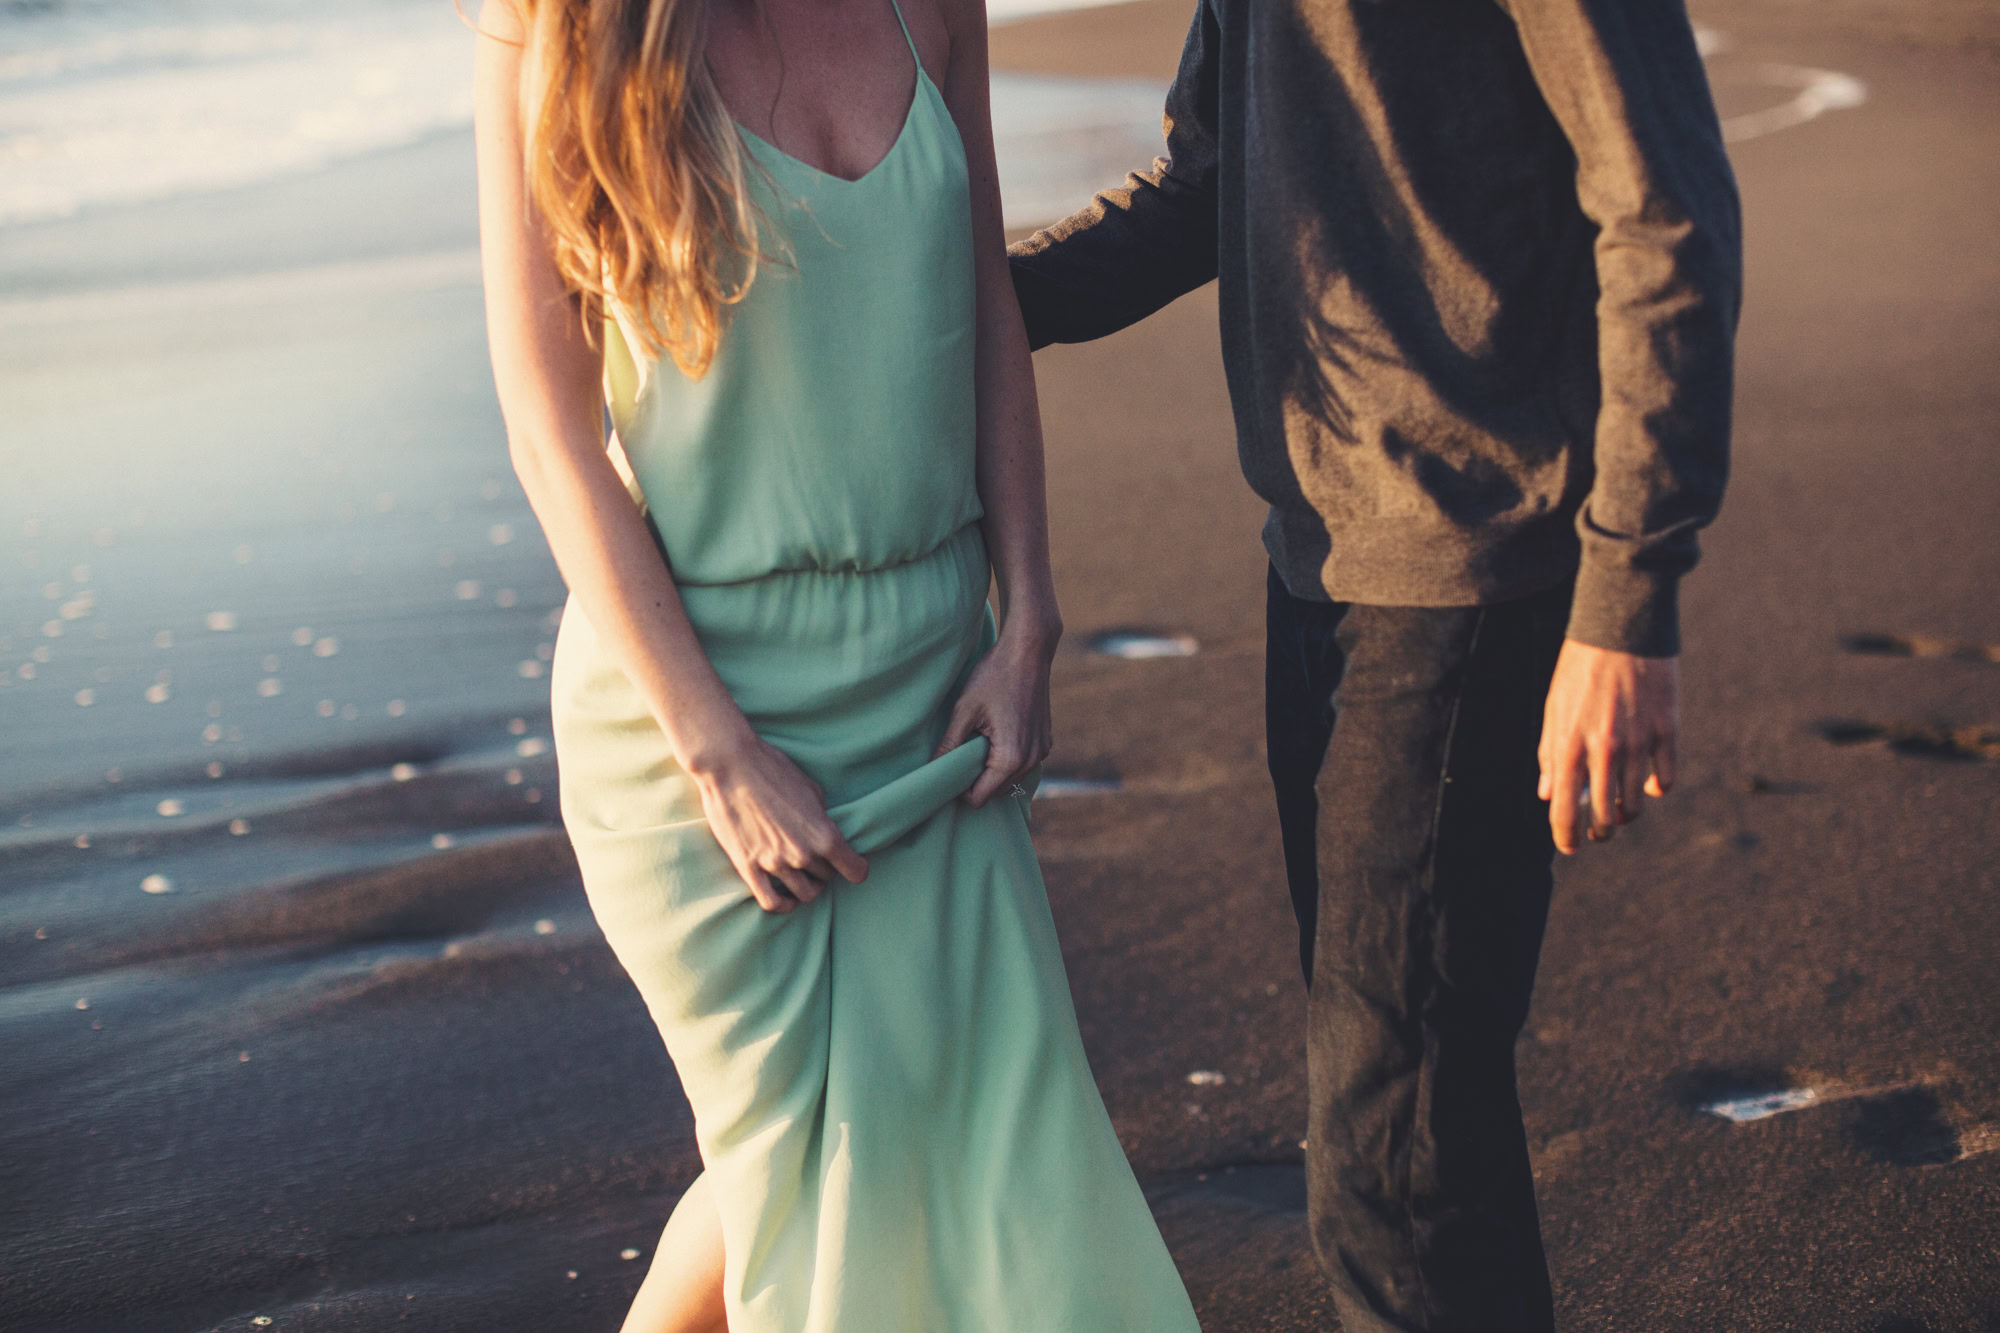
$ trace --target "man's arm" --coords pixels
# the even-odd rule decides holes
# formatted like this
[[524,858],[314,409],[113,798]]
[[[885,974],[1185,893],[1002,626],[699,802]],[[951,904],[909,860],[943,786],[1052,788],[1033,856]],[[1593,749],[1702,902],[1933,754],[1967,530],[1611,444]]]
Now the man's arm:
[[1207,1],[1200,0],[1187,37],[1177,75],[1167,97],[1164,118],[1166,153],[1147,171],[1130,173],[1121,187],[1100,192],[1087,207],[1010,248],[1010,266],[1031,347],[1090,340],[1122,329],[1217,276],[1217,124],[1220,33]]
[[1565,647],[1551,689],[1542,742],[1542,788],[1559,848],[1575,850],[1581,788],[1588,784],[1590,833],[1600,838],[1639,812],[1642,792],[1663,795],[1675,777],[1677,582],[1698,558],[1696,533],[1719,508],[1727,470],[1734,334],[1742,294],[1739,202],[1703,68],[1685,12],[1670,0],[1500,0],[1515,20],[1533,76],[1576,153],[1579,205],[1597,226],[1598,332],[1601,399],[1593,450],[1596,477],[1577,518],[1583,553]]

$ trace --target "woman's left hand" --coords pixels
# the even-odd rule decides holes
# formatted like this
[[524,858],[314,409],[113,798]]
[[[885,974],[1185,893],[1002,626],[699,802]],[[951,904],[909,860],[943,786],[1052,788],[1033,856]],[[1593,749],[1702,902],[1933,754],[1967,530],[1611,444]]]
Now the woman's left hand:
[[1049,755],[1053,742],[1050,691],[1050,665],[1054,643],[1021,635],[1011,640],[1004,632],[996,646],[977,664],[955,706],[945,734],[935,753],[941,756],[977,734],[988,738],[989,751],[984,771],[962,799],[975,808],[1016,783]]

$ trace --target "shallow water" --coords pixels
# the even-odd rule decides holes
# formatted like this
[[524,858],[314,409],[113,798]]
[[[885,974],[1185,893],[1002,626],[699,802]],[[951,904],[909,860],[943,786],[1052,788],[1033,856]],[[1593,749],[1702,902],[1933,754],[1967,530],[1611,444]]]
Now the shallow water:
[[[449,0],[345,0],[335,7],[296,0],[94,0],[25,4],[0,5],[0,224],[64,217],[82,210],[245,184],[420,140],[471,123],[473,39]],[[1047,221],[1157,150],[1162,89],[1145,81],[1034,78],[1001,74],[995,88],[996,135],[1012,224]],[[1102,0],[1003,0],[989,10],[995,23]]]
[[[400,235],[471,241],[465,171],[431,204],[463,139],[289,185],[252,187],[0,233],[0,291],[41,290],[0,304],[0,876],[0,1320],[10,1327],[169,1330],[239,1325],[261,1306],[295,1329],[294,1298],[346,1302],[358,1328],[381,1327],[418,1289],[375,1290],[396,1267],[370,1245],[432,1254],[427,1289],[505,1293],[512,1276],[442,1267],[468,1231],[567,1215],[548,1253],[582,1284],[618,1282],[616,1250],[650,1242],[651,1213],[610,1207],[623,1231],[602,1234],[606,1198],[669,1192],[693,1170],[664,1052],[589,921],[556,820],[544,669],[562,588],[505,456],[470,273],[438,274],[393,253]],[[99,256],[133,287],[81,295]],[[283,266],[316,253],[332,267]]]

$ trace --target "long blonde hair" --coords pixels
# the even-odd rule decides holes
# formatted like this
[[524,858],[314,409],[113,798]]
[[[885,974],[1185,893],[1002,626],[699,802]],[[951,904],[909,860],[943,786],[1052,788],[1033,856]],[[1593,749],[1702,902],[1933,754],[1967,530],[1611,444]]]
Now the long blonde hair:
[[636,352],[652,359],[668,354],[686,375],[699,378],[713,362],[731,306],[745,297],[767,252],[765,218],[750,194],[745,149],[703,57],[708,0],[513,0],[525,31],[521,99],[528,188],[547,225],[559,271],[582,300],[586,328],[594,330],[615,305]]

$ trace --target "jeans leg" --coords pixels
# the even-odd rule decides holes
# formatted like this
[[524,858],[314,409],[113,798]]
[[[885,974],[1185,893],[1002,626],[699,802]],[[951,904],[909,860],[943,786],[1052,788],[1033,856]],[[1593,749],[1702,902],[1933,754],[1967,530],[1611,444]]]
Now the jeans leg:
[[1311,985],[1319,892],[1316,839],[1319,803],[1315,788],[1334,724],[1333,695],[1340,677],[1341,655],[1335,636],[1347,604],[1312,602],[1292,596],[1273,566],[1267,575],[1267,638],[1265,712],[1268,764],[1276,799],[1287,879],[1297,924],[1302,969],[1308,989]]
[[1568,606],[1567,588],[1497,606],[1444,609],[1351,607],[1336,631],[1344,667],[1334,695],[1335,724],[1318,780],[1318,919],[1308,1026],[1310,1223],[1346,1333],[1546,1333],[1552,1326],[1551,1301],[1515,1084],[1513,1047],[1526,1015],[1548,905],[1552,848],[1535,785],[1535,756],[1542,706]]

